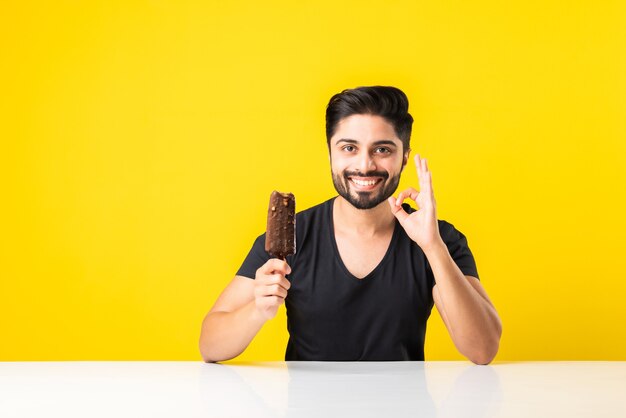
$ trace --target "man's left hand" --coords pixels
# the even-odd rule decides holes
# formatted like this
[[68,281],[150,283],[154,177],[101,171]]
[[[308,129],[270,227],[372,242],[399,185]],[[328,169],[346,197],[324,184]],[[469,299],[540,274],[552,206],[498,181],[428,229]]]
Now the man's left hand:
[[[443,243],[439,233],[436,211],[436,205],[432,185],[432,180],[431,173],[428,168],[426,159],[421,159],[418,153],[414,159],[417,171],[420,188],[419,192],[413,188],[409,188],[400,192],[397,199],[392,196],[388,200],[392,212],[396,217],[410,238],[414,241],[426,252],[438,245]],[[409,198],[416,202],[419,209],[410,214],[406,213],[401,205],[406,198]]]

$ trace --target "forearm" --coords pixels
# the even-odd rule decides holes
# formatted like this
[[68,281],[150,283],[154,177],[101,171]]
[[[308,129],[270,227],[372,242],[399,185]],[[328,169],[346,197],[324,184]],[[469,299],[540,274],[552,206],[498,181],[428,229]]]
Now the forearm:
[[214,362],[232,359],[242,353],[262,327],[266,320],[260,315],[256,309],[254,299],[251,302],[232,312],[213,312],[208,314],[203,321],[201,334],[199,344],[201,354],[205,362]]
[[474,363],[487,364],[494,358],[498,350],[502,329],[500,319],[494,307],[472,286],[451,257],[446,246],[443,241],[426,252],[427,257],[435,278],[438,293],[443,312],[440,313],[446,317],[448,328],[454,343],[458,350]]

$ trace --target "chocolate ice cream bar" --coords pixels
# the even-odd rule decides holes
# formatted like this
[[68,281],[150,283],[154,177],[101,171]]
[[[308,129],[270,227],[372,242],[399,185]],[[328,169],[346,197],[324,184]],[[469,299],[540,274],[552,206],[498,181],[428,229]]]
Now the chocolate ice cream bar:
[[281,193],[274,190],[271,195],[268,211],[266,235],[265,250],[269,253],[271,257],[285,259],[286,256],[295,254],[296,250],[295,231],[295,196],[291,193]]

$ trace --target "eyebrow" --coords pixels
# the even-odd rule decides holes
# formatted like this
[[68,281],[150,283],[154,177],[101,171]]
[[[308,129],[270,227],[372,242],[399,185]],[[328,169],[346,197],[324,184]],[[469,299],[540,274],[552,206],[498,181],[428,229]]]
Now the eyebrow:
[[[375,145],[389,145],[395,147],[397,147],[396,143],[390,140],[385,139],[383,140],[376,141],[372,144]],[[344,142],[350,144],[358,144],[358,141],[353,139],[346,138],[342,138],[337,141],[335,145],[339,145],[339,143]]]

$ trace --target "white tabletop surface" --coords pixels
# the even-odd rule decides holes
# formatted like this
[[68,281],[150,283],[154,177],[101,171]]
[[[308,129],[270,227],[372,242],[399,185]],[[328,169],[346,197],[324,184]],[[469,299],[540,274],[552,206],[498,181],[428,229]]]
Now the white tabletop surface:
[[466,362],[263,362],[211,364],[196,362],[0,362],[0,417],[156,417],[343,417],[525,417],[626,417],[626,362],[497,362],[487,366],[479,366]]

